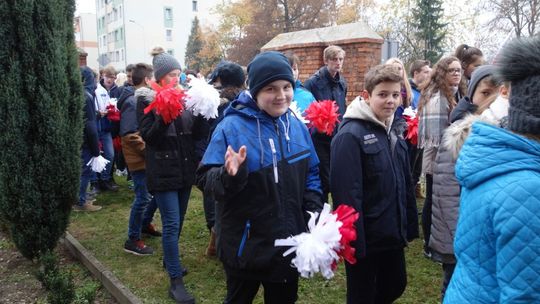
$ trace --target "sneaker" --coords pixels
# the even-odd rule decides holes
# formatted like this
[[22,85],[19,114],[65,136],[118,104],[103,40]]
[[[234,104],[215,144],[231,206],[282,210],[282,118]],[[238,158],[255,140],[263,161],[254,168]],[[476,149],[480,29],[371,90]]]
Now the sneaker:
[[177,302],[175,303],[188,304],[195,304],[195,300],[194,298],[185,288],[185,287],[182,276],[181,278],[177,278],[171,279],[171,285],[169,289],[169,296]]
[[95,205],[87,203],[83,204],[85,205],[74,205],[72,208],[73,211],[78,212],[84,211],[89,212],[98,211],[102,209],[102,206]]
[[96,201],[96,199],[95,198],[89,199],[87,198],[85,201],[85,205],[93,205]]
[[129,239],[125,242],[124,247],[124,251],[136,255],[143,256],[148,255],[152,255],[154,250],[150,247],[145,245],[143,241],[141,240],[133,240]]
[[146,226],[141,229],[141,233],[146,234],[151,236],[160,237],[162,236],[162,233],[156,229],[154,224],[150,223],[150,224]]

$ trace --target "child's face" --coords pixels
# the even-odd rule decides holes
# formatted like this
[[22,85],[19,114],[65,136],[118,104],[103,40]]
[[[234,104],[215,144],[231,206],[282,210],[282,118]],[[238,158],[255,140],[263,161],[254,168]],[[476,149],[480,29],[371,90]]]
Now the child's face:
[[448,66],[447,73],[447,78],[448,85],[453,86],[458,86],[461,80],[462,74],[461,65],[459,61],[454,61]]
[[292,66],[293,75],[296,82],[297,79],[298,80],[299,75],[298,64],[294,63]]
[[288,109],[292,100],[293,96],[293,89],[292,85],[289,81],[283,80],[276,80],[265,86],[258,92],[256,98],[256,102],[259,108],[264,111],[271,116],[276,118],[284,114]]
[[465,68],[464,72],[464,76],[468,79],[470,79],[472,74],[475,69],[485,63],[483,57],[479,57],[481,56],[477,57],[475,61],[471,63]]
[[481,107],[487,102],[492,101],[494,96],[498,94],[498,91],[499,87],[492,85],[490,81],[486,81],[485,79],[481,80],[474,93],[472,97],[472,103],[480,107]]
[[162,81],[164,81],[166,85],[167,84],[171,83],[175,78],[179,79],[180,78],[181,70],[177,69],[171,71],[162,78]]
[[371,94],[366,94],[368,97],[364,96],[366,102],[370,107],[373,112],[379,121],[384,122],[393,115],[396,109],[399,105],[401,100],[401,84],[394,82],[382,82],[375,86]]

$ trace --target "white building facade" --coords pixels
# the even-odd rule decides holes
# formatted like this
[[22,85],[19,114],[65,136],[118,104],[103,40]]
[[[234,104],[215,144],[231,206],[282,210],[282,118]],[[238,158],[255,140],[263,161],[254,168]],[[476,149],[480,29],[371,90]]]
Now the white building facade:
[[74,28],[75,40],[76,44],[79,49],[84,51],[87,55],[86,61],[88,66],[94,69],[97,69],[99,65],[98,62],[98,43],[97,38],[96,15],[91,13],[82,13],[74,18]]
[[142,62],[151,63],[150,51],[156,46],[161,46],[169,53],[183,63],[187,43],[191,30],[192,21],[198,10],[198,0],[96,0],[96,12],[98,47],[98,59],[100,67],[110,64],[119,71],[123,71],[128,64]]

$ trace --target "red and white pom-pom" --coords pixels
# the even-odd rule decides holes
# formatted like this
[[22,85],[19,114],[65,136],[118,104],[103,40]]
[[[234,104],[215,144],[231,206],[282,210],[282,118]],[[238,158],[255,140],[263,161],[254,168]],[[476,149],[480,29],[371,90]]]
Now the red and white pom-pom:
[[106,108],[107,112],[107,117],[110,121],[119,122],[120,120],[120,112],[117,108],[115,104],[110,103]]
[[165,84],[162,79],[161,86],[154,82],[149,82],[156,93],[155,97],[152,103],[143,110],[145,115],[154,109],[157,115],[161,116],[165,124],[168,124],[181,115],[184,109],[184,104],[185,94],[183,90],[178,87],[178,81],[175,77],[169,84]]
[[103,171],[104,170],[106,166],[110,161],[106,159],[103,156],[99,155],[101,156],[93,157],[87,164],[87,166],[90,166],[92,171],[99,173]]
[[306,124],[309,122],[302,116],[301,111],[296,101],[292,101],[289,107],[289,108],[300,121]]
[[220,103],[220,98],[219,93],[214,87],[203,80],[195,77],[190,77],[190,87],[186,94],[186,108],[191,110],[194,115],[200,115],[207,119],[216,118],[218,115],[218,107]]
[[[308,228],[309,232],[304,233],[284,239],[275,240],[275,246],[291,246],[291,248],[284,252],[283,257],[295,252],[296,256],[291,261],[302,277],[308,278],[319,272],[324,278],[329,279],[333,277],[336,265],[341,259],[345,258],[351,263],[355,263],[354,254],[354,248],[350,247],[350,242],[356,239],[356,231],[353,224],[359,216],[352,208],[347,206],[338,213],[332,212],[329,204],[325,204],[320,215],[317,213],[310,213],[311,217],[308,223]],[[340,216],[347,216],[340,220]],[[342,230],[344,223],[346,227]],[[342,232],[346,234],[342,236]]]
[[411,108],[413,107],[409,107],[404,110],[403,115],[404,119],[406,120],[407,124],[406,140],[407,140],[413,145],[417,145],[418,139],[418,116],[416,115],[416,111]]
[[314,127],[320,132],[325,133],[328,135],[332,135],[337,123],[339,122],[339,108],[335,101],[329,100],[322,100],[324,101],[312,102],[305,111],[305,117],[309,122],[309,127]]

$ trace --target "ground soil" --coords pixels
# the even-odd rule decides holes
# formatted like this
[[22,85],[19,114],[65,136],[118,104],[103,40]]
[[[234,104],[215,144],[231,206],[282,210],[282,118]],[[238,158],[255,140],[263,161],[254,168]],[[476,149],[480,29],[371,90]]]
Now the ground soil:
[[[18,304],[29,303],[46,303],[46,299],[47,293],[35,276],[38,266],[37,264],[23,257],[17,250],[9,240],[6,233],[0,230],[0,303],[14,303]],[[70,254],[66,249],[59,245],[56,251],[59,257],[61,268],[74,264],[79,263]],[[117,303],[102,286],[96,294],[95,304],[108,304]],[[77,284],[77,278],[74,283]]]

